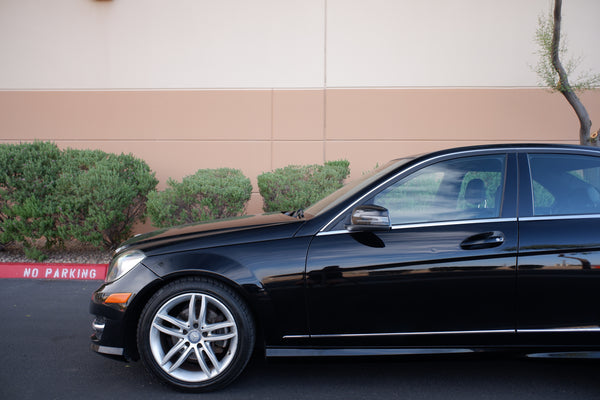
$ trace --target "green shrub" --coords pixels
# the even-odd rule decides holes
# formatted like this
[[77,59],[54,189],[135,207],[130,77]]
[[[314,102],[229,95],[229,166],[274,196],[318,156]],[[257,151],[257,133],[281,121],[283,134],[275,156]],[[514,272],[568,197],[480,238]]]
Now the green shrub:
[[31,248],[36,240],[45,238],[47,247],[61,241],[55,229],[55,219],[57,207],[53,195],[61,168],[61,152],[55,144],[43,142],[16,144],[0,144],[0,243],[4,245],[14,242],[18,242],[24,244],[26,248]]
[[62,237],[72,238],[98,246],[114,248],[124,240],[131,236],[132,227],[136,222],[144,220],[148,193],[155,189],[158,182],[154,174],[146,163],[130,154],[108,154],[101,151],[81,150],[70,150],[65,152],[63,172],[57,184],[57,202],[60,212],[58,229]]
[[157,181],[146,163],[129,155],[115,155],[95,150],[60,150],[55,144],[47,142],[0,144],[0,247],[14,242],[23,244],[27,256],[41,261],[46,256],[36,246],[41,238],[47,248],[62,244],[67,240],[75,239],[99,246],[113,247],[130,236],[133,224],[143,216],[148,192],[156,187]]
[[184,177],[181,182],[169,179],[167,183],[169,187],[163,191],[150,193],[148,200],[148,213],[153,225],[159,227],[164,227],[191,223],[240,215],[244,211],[245,205],[250,198],[252,190],[250,180],[239,170],[227,168],[207,169],[199,170],[193,175]]
[[264,211],[288,211],[302,209],[307,207],[330,194],[342,186],[344,180],[350,173],[348,160],[328,161],[323,165],[293,166],[287,166],[274,171],[261,174],[258,178],[258,184],[260,192],[264,200]]
[[101,150],[93,150],[65,149],[61,156],[61,176],[68,174],[75,175],[87,171],[100,161],[108,157],[108,153]]

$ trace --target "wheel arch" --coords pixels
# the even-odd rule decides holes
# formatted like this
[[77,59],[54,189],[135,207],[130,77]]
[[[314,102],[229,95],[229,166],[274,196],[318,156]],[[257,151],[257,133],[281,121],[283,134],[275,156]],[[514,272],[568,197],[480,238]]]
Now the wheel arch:
[[218,282],[228,287],[241,297],[249,308],[256,332],[255,350],[264,351],[265,347],[262,318],[259,318],[260,313],[259,308],[260,299],[251,294],[257,289],[247,288],[228,277],[210,270],[196,269],[183,269],[171,273],[164,276],[145,287],[135,296],[132,302],[128,306],[127,316],[124,322],[125,351],[126,358],[138,361],[140,357],[137,345],[136,335],[140,318],[145,306],[153,295],[163,287],[175,281],[193,277],[207,278]]

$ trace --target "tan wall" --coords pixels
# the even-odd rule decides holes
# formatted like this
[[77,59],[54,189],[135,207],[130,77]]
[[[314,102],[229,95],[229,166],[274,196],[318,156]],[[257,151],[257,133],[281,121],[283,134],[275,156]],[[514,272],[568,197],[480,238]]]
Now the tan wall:
[[[455,146],[503,142],[547,142],[578,143],[578,121],[563,97],[540,89],[343,89],[313,90],[191,90],[169,91],[0,91],[0,142],[51,140],[63,147],[102,149],[106,151],[131,153],[146,160],[160,179],[162,188],[168,176],[178,179],[201,168],[232,167],[241,169],[252,180],[255,190],[247,212],[260,213],[261,201],[256,185],[256,178],[260,173],[290,164],[308,164],[343,158],[350,160],[353,177],[393,158]],[[597,130],[600,126],[600,91],[586,93],[583,98]]]

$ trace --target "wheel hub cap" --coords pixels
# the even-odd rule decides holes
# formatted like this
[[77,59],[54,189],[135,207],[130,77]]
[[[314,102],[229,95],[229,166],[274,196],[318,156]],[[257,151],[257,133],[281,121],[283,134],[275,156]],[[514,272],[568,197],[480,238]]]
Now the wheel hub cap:
[[189,333],[188,338],[189,341],[194,344],[198,343],[201,339],[201,334],[197,331],[193,331]]

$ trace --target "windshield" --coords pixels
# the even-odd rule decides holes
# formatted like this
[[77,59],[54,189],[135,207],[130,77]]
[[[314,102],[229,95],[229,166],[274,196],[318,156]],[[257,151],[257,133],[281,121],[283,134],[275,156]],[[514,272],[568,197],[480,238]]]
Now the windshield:
[[345,200],[356,192],[368,186],[390,171],[414,159],[415,158],[405,158],[390,161],[384,165],[366,173],[359,178],[352,181],[333,193],[307,208],[304,212],[311,215],[316,216],[331,209]]

